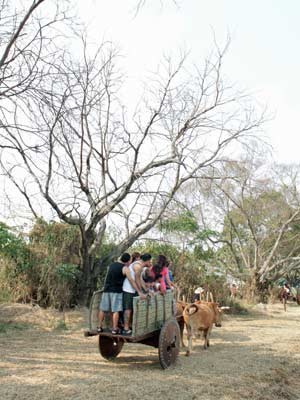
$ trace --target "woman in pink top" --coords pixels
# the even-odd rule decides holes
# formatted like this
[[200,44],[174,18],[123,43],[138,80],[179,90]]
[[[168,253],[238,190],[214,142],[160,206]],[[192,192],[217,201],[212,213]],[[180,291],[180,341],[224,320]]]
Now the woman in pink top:
[[152,267],[151,270],[152,276],[154,277],[155,281],[159,283],[160,285],[159,289],[161,293],[165,293],[166,291],[166,282],[170,288],[173,288],[174,286],[169,277],[168,262],[165,256],[163,255],[159,255],[156,262],[155,263]]

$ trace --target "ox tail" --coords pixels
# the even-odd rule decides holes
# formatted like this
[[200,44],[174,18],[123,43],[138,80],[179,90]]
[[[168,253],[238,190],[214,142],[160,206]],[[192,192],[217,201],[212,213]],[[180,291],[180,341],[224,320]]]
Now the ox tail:
[[184,310],[184,315],[189,316],[195,314],[199,309],[198,305],[193,303],[194,304],[187,305]]

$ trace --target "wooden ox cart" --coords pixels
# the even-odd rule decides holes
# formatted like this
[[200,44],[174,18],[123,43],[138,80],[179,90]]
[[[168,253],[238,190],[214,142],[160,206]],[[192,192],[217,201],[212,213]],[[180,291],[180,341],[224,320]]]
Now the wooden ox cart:
[[[103,332],[99,333],[97,331],[99,304],[101,299],[102,291],[96,291],[93,295],[90,305],[89,314],[89,330],[84,332],[85,337],[99,335],[99,349],[101,356],[108,360],[111,360],[118,356],[122,349],[124,343],[140,343],[157,348],[161,367],[165,369],[175,363],[179,352],[180,342],[180,330],[178,322],[175,315],[176,311],[176,303],[172,292],[167,292],[164,296],[157,292],[154,296],[143,299],[135,297],[133,303],[134,303],[132,327],[132,333],[130,336],[121,334],[113,335],[109,328],[110,323],[109,317],[106,319]],[[178,317],[180,325],[182,322],[180,317]]]

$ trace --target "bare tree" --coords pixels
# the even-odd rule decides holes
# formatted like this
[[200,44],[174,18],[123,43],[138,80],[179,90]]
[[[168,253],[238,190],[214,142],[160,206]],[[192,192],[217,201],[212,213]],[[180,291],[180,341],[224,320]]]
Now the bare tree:
[[[147,3],[147,0],[138,0],[136,3],[134,11],[135,15],[136,16]],[[170,4],[171,3],[177,7],[179,6],[178,1],[179,0],[169,0]],[[168,1],[167,0],[158,0],[162,8],[164,4],[168,3]]]
[[251,281],[252,295],[259,293],[265,282],[275,280],[299,268],[300,237],[298,227],[300,221],[299,184],[299,169],[294,168],[292,173],[286,166],[282,167],[277,166],[274,174],[271,168],[266,166],[265,160],[254,157],[248,153],[247,159],[228,163],[219,174],[219,179],[212,180],[209,187],[210,199],[223,220],[222,225],[223,231],[218,238],[211,238],[211,242],[222,244],[223,249],[228,248],[232,257],[226,260],[232,263],[231,268],[235,274],[243,272]]
[[91,57],[86,39],[82,36],[83,53],[79,60],[65,52],[57,62],[52,64],[51,80],[41,82],[38,96],[26,99],[25,126],[15,123],[13,127],[6,129],[2,142],[6,151],[2,153],[1,167],[25,199],[34,216],[39,216],[38,205],[42,205],[44,214],[49,206],[63,222],[79,226],[81,233],[81,255],[83,276],[81,291],[81,300],[86,301],[94,288],[96,277],[104,261],[94,264],[94,253],[103,237],[107,224],[113,219],[122,228],[114,250],[107,258],[116,257],[155,225],[169,206],[175,194],[186,182],[206,176],[211,168],[218,165],[226,158],[231,147],[256,133],[263,121],[263,116],[257,116],[254,109],[249,106],[249,99],[222,80],[221,73],[224,51],[217,50],[203,65],[190,71],[185,67],[186,57],[182,56],[177,64],[166,58],[153,77],[147,83],[148,88],[133,114],[121,103],[119,89],[123,79],[117,68],[118,53],[110,43],[103,43]]
[[0,7],[0,33],[1,37],[0,46],[0,102],[20,96],[30,89],[34,89],[39,84],[48,63],[52,61],[54,48],[50,46],[55,37],[59,36],[59,23],[66,20],[66,16],[68,1],[56,2],[52,0],[33,0],[27,9],[19,2],[18,7],[14,8],[9,0],[1,0]]

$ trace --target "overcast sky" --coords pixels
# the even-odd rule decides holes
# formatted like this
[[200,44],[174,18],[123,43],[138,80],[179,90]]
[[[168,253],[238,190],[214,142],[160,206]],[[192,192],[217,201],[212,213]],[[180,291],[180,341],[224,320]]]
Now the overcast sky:
[[80,0],[78,7],[79,14],[88,25],[93,38],[100,41],[103,37],[113,40],[121,49],[124,56],[122,62],[130,79],[143,78],[159,64],[164,53],[178,54],[178,49],[190,50],[190,62],[201,64],[212,46],[214,31],[219,44],[225,43],[229,31],[231,38],[231,44],[225,62],[225,73],[233,83],[238,82],[241,88],[245,88],[253,94],[259,103],[268,105],[269,109],[274,115],[274,119],[265,125],[265,130],[274,149],[275,160],[282,162],[298,162],[300,138],[298,126],[300,83],[300,56],[299,49],[300,27],[300,0],[209,0],[177,0],[178,7],[174,6],[173,0],[148,0],[137,16],[134,16],[134,5],[138,2],[134,0]]

